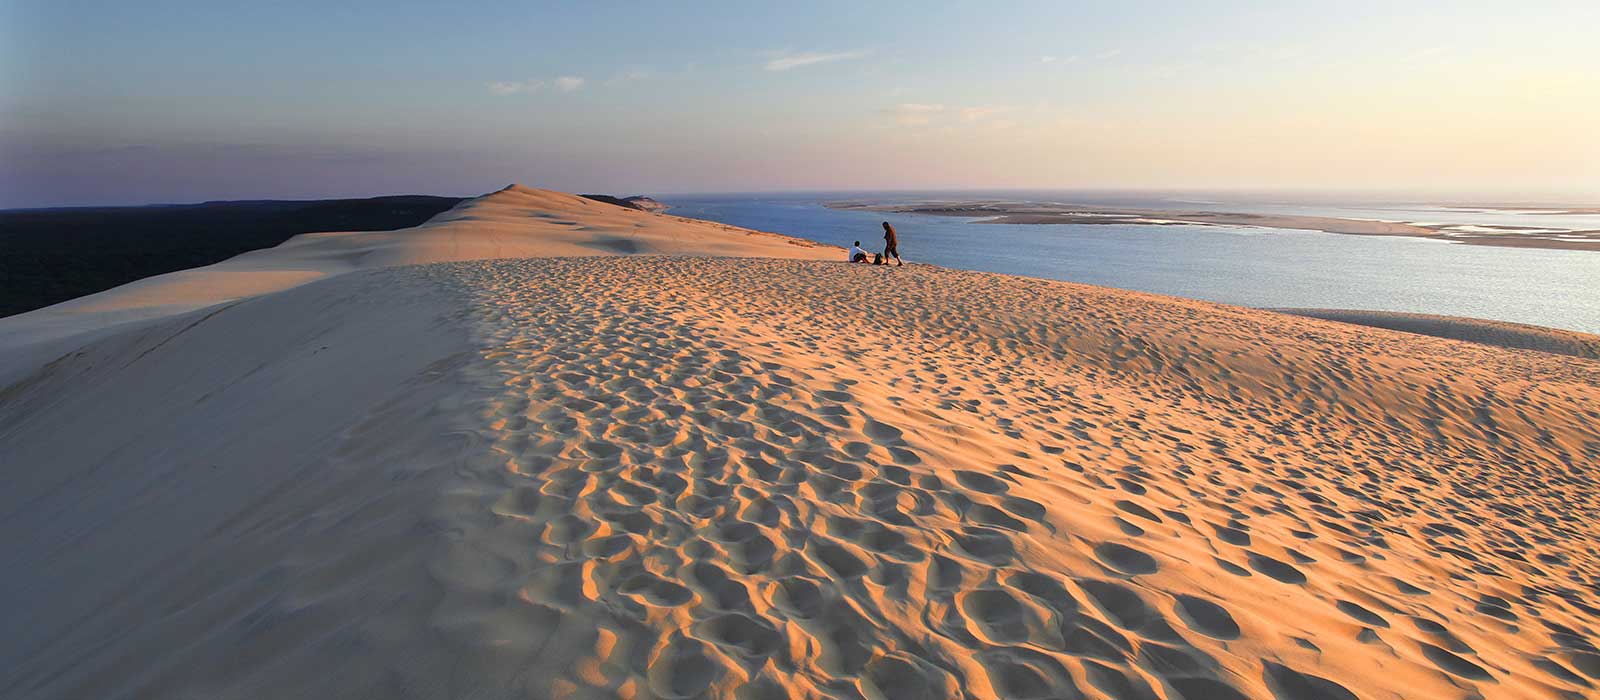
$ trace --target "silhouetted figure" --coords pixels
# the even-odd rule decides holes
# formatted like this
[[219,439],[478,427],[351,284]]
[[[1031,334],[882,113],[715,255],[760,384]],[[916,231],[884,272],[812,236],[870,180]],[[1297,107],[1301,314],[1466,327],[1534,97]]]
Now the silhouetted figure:
[[885,246],[883,256],[886,263],[888,258],[892,256],[896,260],[899,265],[903,266],[903,261],[898,254],[897,245],[897,237],[895,229],[891,226],[889,222],[883,222]]

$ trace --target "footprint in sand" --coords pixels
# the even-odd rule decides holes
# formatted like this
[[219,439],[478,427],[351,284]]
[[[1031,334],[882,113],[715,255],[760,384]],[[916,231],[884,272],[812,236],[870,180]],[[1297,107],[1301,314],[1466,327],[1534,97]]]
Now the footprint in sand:
[[1354,619],[1370,626],[1385,628],[1390,626],[1387,620],[1381,616],[1355,603],[1341,600],[1336,603],[1336,607],[1342,612]]
[[[518,677],[549,678],[524,696],[778,699],[798,694],[820,698],[1053,697],[1322,700],[1393,696],[1391,676],[1417,682],[1417,696],[1494,696],[1499,675],[1538,674],[1527,686],[1578,697],[1593,691],[1600,661],[1588,639],[1593,614],[1572,584],[1593,558],[1551,533],[1580,525],[1577,515],[1484,490],[1525,488],[1515,473],[1490,481],[1448,412],[1428,416],[1425,429],[1403,411],[1457,400],[1434,380],[1366,385],[1391,370],[1368,363],[1372,347],[1330,353],[1350,364],[1333,411],[1318,357],[1285,343],[1270,357],[1213,351],[1188,323],[1167,338],[1147,306],[1195,317],[1201,310],[1152,299],[1075,307],[1057,302],[1089,291],[960,276],[973,287],[934,288],[943,271],[900,275],[893,287],[829,286],[837,271],[750,260],[726,270],[708,260],[523,261],[468,264],[486,357],[471,369],[489,407],[474,426],[494,458],[435,470],[465,480],[447,502],[451,535],[513,563],[471,565],[495,576],[437,577],[449,600],[476,596],[472,615],[444,615],[463,645],[513,639],[498,650]],[[877,330],[843,325],[832,309],[790,292],[779,305],[754,292],[801,274],[845,302],[859,294],[950,297],[972,306],[926,321],[939,331],[897,326],[894,340],[924,359],[891,378],[877,370],[897,360],[865,340],[844,340]],[[1438,430],[1430,458],[1452,471],[1422,470],[1409,445],[1366,438],[1401,430]],[[1552,478],[1565,473],[1508,433],[1499,446]],[[1267,330],[1242,310],[1227,318],[1226,337],[1259,337]],[[1409,556],[1419,532],[1450,542],[1422,567]],[[1368,408],[1379,394],[1406,398],[1396,426]],[[1129,351],[1121,364],[1092,344],[1114,327]],[[569,650],[529,641],[580,639],[577,661],[549,666]],[[1295,627],[1298,620],[1328,621],[1340,634]],[[1525,586],[1477,585],[1516,574]],[[1285,621],[1260,613],[1281,598]],[[974,328],[970,319],[998,319],[1003,328]],[[1568,432],[1550,444],[1583,445]]]
[[920,660],[906,656],[890,655],[876,658],[866,664],[858,682],[860,690],[864,696],[881,698],[885,700],[925,700],[930,698],[957,697],[960,692],[954,680],[947,673]]
[[981,589],[958,595],[956,601],[961,612],[966,619],[969,631],[989,644],[1006,645],[1026,642],[1029,636],[1029,610],[1007,591],[992,589]]
[[650,689],[663,698],[684,699],[699,697],[725,674],[722,667],[711,660],[704,643],[685,637],[677,637],[669,642],[649,659],[648,678]]
[[1441,669],[1447,672],[1465,679],[1483,681],[1490,681],[1494,680],[1492,675],[1482,667],[1450,651],[1425,642],[1417,642],[1418,646],[1423,655]]
[[985,494],[999,494],[1005,492],[1009,488],[1005,482],[990,475],[972,471],[958,470],[954,474],[958,482],[965,488]]
[[784,642],[782,636],[770,625],[743,614],[731,613],[712,616],[695,625],[696,636],[710,640],[748,661],[757,661],[771,655],[779,650]]
[[1252,552],[1247,555],[1250,567],[1280,582],[1291,584],[1304,584],[1307,579],[1303,573],[1291,565],[1268,556]]
[[1180,595],[1176,597],[1175,611],[1190,628],[1207,636],[1224,640],[1237,639],[1240,634],[1240,628],[1230,613],[1223,607],[1215,602],[1194,596]]
[[1263,663],[1263,677],[1274,696],[1280,700],[1359,700],[1357,696],[1338,683],[1319,677],[1298,672],[1285,666],[1268,661]]
[[904,433],[900,429],[888,424],[876,420],[869,417],[865,421],[862,427],[862,433],[880,445],[904,445]]
[[1125,630],[1138,631],[1158,616],[1133,589],[1110,581],[1092,580],[1081,580],[1076,583],[1113,623]]
[[1156,573],[1159,567],[1154,557],[1136,549],[1117,543],[1103,543],[1094,548],[1095,557],[1111,568],[1121,573],[1132,576]]

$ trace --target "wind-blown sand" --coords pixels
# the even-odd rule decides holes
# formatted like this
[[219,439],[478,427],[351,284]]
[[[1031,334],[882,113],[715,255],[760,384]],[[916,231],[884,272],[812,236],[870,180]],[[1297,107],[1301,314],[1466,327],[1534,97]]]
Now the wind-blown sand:
[[0,320],[0,356],[12,361],[0,369],[0,385],[16,380],[19,368],[32,367],[81,344],[83,333],[102,333],[121,324],[167,317],[228,301],[273,292],[352,271],[419,263],[498,258],[640,254],[726,256],[768,256],[823,259],[842,259],[843,249],[794,238],[719,224],[627,209],[565,193],[514,185],[464,203],[415,228],[392,231],[301,234],[276,247],[250,252],[213,265],[156,276],[29,313]]
[[[1600,448],[1600,363],[1145,294],[915,265],[899,269],[810,260],[642,256],[428,262],[386,249],[396,266],[361,266],[281,291],[75,337],[83,346],[34,369],[0,395],[0,516],[6,524],[0,592],[13,633],[0,638],[0,694],[7,697],[1168,698],[1578,698],[1600,693],[1596,463]],[[664,218],[660,231],[673,245],[731,249],[706,229]],[[776,243],[769,251],[835,257],[838,252],[730,230],[728,241]],[[437,251],[529,249],[508,224],[497,248],[469,235]],[[577,231],[551,250],[641,251],[625,234],[588,247]],[[529,238],[570,235],[538,220],[523,231]],[[570,221],[569,202],[552,197],[548,212]]]
[[1344,309],[1314,309],[1284,308],[1272,310],[1282,313],[1458,340],[1500,347],[1530,350],[1600,360],[1600,336],[1518,323],[1427,314]]

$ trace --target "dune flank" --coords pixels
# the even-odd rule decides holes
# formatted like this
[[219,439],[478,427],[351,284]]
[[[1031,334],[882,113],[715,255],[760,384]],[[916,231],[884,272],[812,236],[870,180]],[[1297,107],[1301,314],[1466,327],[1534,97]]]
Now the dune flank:
[[1600,336],[1577,332],[1508,322],[1427,314],[1343,309],[1286,309],[1272,309],[1288,314],[1452,339],[1506,348],[1521,349],[1600,360]]
[[1600,363],[1146,294],[916,265],[895,269],[813,260],[645,255],[473,260],[372,267],[95,335],[0,392],[0,516],[7,523],[0,593],[20,634],[0,636],[0,693],[8,697],[1095,698],[1587,698],[1600,692],[1596,462],[1600,449]]
[[561,192],[511,185],[502,190],[465,201],[416,228],[388,231],[301,234],[276,247],[249,252],[210,266],[160,275],[0,321],[0,355],[10,362],[0,369],[0,386],[18,378],[20,367],[31,368],[80,344],[81,335],[103,332],[122,323],[160,319],[225,302],[278,291],[339,274],[398,265],[495,258],[640,254],[720,256],[767,256],[834,260],[844,254],[841,249],[794,238],[708,222],[623,208]]

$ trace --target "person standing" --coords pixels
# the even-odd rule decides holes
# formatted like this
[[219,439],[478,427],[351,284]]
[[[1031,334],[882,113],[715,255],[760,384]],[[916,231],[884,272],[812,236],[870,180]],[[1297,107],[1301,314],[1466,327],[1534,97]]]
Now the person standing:
[[885,263],[891,255],[897,262],[898,266],[903,266],[903,261],[898,254],[897,245],[897,235],[895,230],[890,223],[885,221],[882,225],[884,229],[884,236],[885,244],[884,257]]

